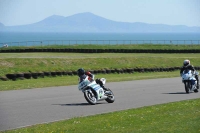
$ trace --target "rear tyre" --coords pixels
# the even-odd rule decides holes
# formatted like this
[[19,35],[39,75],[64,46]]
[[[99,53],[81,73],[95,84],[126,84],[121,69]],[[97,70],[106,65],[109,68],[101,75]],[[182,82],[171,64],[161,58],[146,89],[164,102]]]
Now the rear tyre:
[[89,104],[94,105],[97,103],[97,100],[95,96],[92,92],[93,91],[85,91],[84,94],[85,99],[86,99]]
[[108,103],[112,103],[116,100],[115,99],[113,92],[108,88],[105,88],[110,92],[107,96],[109,97],[106,99],[105,99]]

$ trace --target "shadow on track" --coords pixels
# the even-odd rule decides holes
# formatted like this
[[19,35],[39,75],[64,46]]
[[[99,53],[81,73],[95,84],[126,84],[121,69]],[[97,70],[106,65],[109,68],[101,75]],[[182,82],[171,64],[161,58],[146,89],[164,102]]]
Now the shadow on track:
[[[51,104],[54,105],[67,106],[87,106],[91,104],[87,103],[72,103],[70,104]],[[98,104],[103,104],[101,103],[95,103]]]
[[173,93],[161,93],[164,94],[188,94],[185,92],[175,92]]

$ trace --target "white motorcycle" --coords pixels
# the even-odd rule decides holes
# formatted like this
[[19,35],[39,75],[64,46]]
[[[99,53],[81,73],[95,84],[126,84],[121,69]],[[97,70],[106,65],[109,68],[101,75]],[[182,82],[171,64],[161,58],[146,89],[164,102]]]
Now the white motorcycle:
[[[87,75],[87,77],[84,80],[78,84],[78,89],[84,93],[84,96],[88,103],[92,105],[94,105],[98,102],[97,101],[105,100],[109,103],[113,103],[115,100],[115,98],[113,92],[109,89],[107,87],[107,91],[104,91],[104,90],[100,85],[96,83],[96,81],[92,79],[93,80],[89,80]],[[106,79],[105,78],[101,78],[100,80],[103,84],[104,85],[106,81]]]
[[198,92],[197,85],[197,81],[195,77],[195,75],[196,75],[200,74],[196,71],[192,72],[194,71],[190,70],[186,69],[187,70],[184,70],[181,76],[182,78],[182,82],[184,83],[185,87],[185,88],[186,93],[192,92],[193,91],[197,93]]

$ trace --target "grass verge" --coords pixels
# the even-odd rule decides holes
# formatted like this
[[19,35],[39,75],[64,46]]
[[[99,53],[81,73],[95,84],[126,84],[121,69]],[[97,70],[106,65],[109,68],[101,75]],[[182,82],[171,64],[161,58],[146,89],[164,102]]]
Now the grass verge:
[[[24,89],[39,88],[55,86],[61,86],[76,85],[78,81],[78,77],[76,76],[59,76],[55,77],[49,77],[34,79],[29,79],[13,81],[0,81],[0,91],[15,90]],[[101,78],[103,77],[107,79],[107,82],[113,82],[126,81],[135,80],[159,78],[166,78],[175,77],[179,76],[179,71],[175,71],[171,72],[158,72],[140,73],[134,73],[130,74],[126,73],[122,74],[101,74],[95,75],[95,78]]]
[[76,70],[81,67],[87,70],[92,70],[111,69],[134,68],[157,68],[164,67],[162,68],[170,67],[174,67],[181,66],[184,59],[189,59],[194,66],[200,66],[200,54],[142,54],[118,53],[96,54],[72,54],[64,53],[60,54],[48,53],[21,53],[16,54],[0,54],[0,76],[5,76],[6,74],[13,73],[35,72],[62,71],[69,71]]
[[104,133],[108,132],[117,133],[196,133],[200,132],[200,125],[199,127],[200,119],[200,99],[196,99],[192,100],[188,100],[179,102],[174,102],[166,104],[144,107],[136,109],[130,109],[128,110],[109,113],[92,116],[77,118],[73,118],[69,120],[65,120],[46,124],[40,124],[24,128],[1,132],[4,133],[28,133],[32,132],[37,133],[78,133],[92,133],[90,132],[99,133]]

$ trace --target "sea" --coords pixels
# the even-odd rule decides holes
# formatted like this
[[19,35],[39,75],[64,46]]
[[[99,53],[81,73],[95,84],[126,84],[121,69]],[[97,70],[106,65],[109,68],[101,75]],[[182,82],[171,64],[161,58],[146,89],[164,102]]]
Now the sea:
[[21,46],[50,45],[66,45],[87,44],[109,44],[111,45],[116,44],[175,44],[173,45],[182,44],[199,44],[200,46],[200,33],[57,33],[37,32],[39,33],[33,32],[0,32],[0,47],[2,44],[2,46],[6,44],[9,46]]

